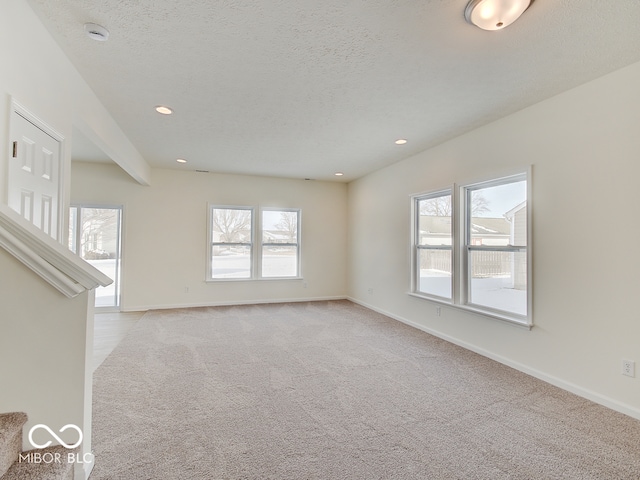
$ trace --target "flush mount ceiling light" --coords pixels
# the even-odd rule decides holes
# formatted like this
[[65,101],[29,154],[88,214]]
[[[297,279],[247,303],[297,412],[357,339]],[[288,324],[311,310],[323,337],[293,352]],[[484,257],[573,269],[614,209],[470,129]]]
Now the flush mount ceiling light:
[[155,110],[159,113],[165,115],[171,115],[173,112],[173,110],[169,107],[161,105],[159,105],[155,107]]
[[407,143],[407,140],[402,138],[401,139],[397,139],[395,142],[396,145],[403,145]]
[[475,25],[484,30],[499,30],[506,27],[518,19],[534,0],[471,0],[468,4],[464,12],[465,18],[468,22]]
[[109,36],[109,31],[104,27],[100,25],[93,23],[85,23],[84,25],[85,33],[92,39],[98,41],[107,41]]
[[180,158],[179,158],[175,160],[179,163],[187,163],[187,160]]
[[345,175],[341,172],[337,172],[333,174],[336,176],[341,176]]

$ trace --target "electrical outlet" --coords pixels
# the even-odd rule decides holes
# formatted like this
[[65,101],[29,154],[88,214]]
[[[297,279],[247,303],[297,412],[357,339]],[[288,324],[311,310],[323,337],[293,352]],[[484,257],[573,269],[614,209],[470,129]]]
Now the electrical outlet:
[[439,318],[441,315],[441,307],[436,307],[436,314]]
[[623,359],[622,362],[622,375],[628,376],[631,377],[635,377],[635,362],[630,360],[627,360]]
[[368,288],[368,292],[369,294],[373,294],[373,288]]

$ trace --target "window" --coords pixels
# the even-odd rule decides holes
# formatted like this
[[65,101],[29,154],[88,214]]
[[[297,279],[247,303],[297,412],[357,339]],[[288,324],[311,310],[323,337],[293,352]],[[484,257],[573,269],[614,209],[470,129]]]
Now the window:
[[262,211],[262,256],[261,271],[262,277],[298,277],[299,253],[299,247],[298,241],[299,233],[298,229],[300,212],[296,210],[269,210]]
[[254,207],[209,206],[209,235],[210,257],[207,278],[213,280],[270,278],[299,278],[299,241],[300,211],[292,209],[263,209],[257,219],[254,213]]
[[422,196],[415,198],[416,223],[415,227],[416,269],[415,285],[418,292],[450,300],[452,296],[452,200],[451,190]]
[[463,187],[465,217],[464,256],[466,279],[463,290],[466,304],[473,306],[521,317],[527,317],[527,225],[526,178],[524,175]]
[[[527,201],[528,175],[523,173],[413,197],[414,226],[413,239],[413,270],[412,293],[416,295],[462,308],[522,324],[531,325],[531,290],[528,273],[530,262],[530,238]],[[456,198],[451,192],[459,193]]]
[[220,208],[212,207],[210,219],[211,243],[211,278],[215,279],[236,278],[252,278],[253,214],[253,208]]

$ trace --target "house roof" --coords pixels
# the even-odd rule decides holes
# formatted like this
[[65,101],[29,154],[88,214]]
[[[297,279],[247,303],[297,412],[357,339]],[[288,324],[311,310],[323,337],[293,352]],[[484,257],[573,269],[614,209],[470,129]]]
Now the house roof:
[[511,231],[511,223],[505,218],[497,218],[473,217],[472,220],[471,232],[475,235],[490,236],[509,236]]
[[511,219],[517,213],[525,208],[527,203],[528,202],[524,201],[505,213],[504,215],[507,219]]
[[[511,223],[505,218],[473,217],[471,230],[473,234],[488,236],[510,236]],[[451,231],[451,221],[449,217],[442,217],[425,215],[421,215],[419,227],[421,234],[436,235],[449,235]]]

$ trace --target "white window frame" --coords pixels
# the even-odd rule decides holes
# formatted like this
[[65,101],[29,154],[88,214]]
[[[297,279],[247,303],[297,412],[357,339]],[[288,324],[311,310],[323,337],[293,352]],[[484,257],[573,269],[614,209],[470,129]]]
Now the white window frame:
[[[254,207],[249,206],[227,205],[219,205],[209,204],[207,211],[207,272],[206,280],[214,282],[241,281],[252,280],[255,276],[255,256],[254,252],[255,248],[256,217]],[[246,242],[213,242],[213,211],[217,209],[224,210],[245,210],[251,212],[251,228],[250,243]],[[213,249],[214,245],[238,245],[249,246],[250,258],[250,264],[249,277],[241,277],[237,278],[229,277],[222,277],[214,278],[212,269]]]
[[[265,207],[259,207],[243,205],[224,205],[208,203],[207,208],[207,244],[205,282],[229,282],[265,280],[269,281],[280,280],[302,279],[301,272],[301,222],[302,218],[301,209],[295,208]],[[250,247],[250,269],[249,276],[236,278],[230,277],[224,277],[214,278],[212,270],[212,254],[214,245],[231,245],[227,242],[213,242],[213,213],[214,209],[246,210],[251,212],[251,242],[242,242],[236,244]],[[263,242],[263,215],[264,211],[293,212],[297,213],[297,243],[277,243]],[[296,276],[271,276],[263,277],[262,272],[263,247],[276,246],[296,246]]]
[[[439,301],[451,303],[454,295],[454,289],[453,284],[455,268],[454,240],[455,212],[455,196],[452,188],[413,196],[412,206],[413,228],[412,263],[413,267],[412,282],[412,291],[419,295]],[[451,199],[451,216],[449,217],[451,221],[451,245],[447,246],[428,246],[420,244],[420,210],[419,203],[424,200],[438,198],[450,195]],[[429,250],[447,250],[451,252],[451,298],[436,295],[420,291],[420,249]]]
[[68,247],[70,251],[82,258],[80,250],[80,236],[82,233],[81,222],[83,209],[103,209],[116,210],[118,215],[116,232],[117,240],[115,274],[113,279],[114,297],[114,304],[107,306],[95,306],[96,310],[102,312],[119,312],[121,307],[122,298],[122,277],[123,255],[123,235],[122,231],[124,222],[124,205],[81,203],[72,203],[69,207],[69,217],[73,217],[73,219],[69,218],[69,230]]
[[[260,226],[259,230],[260,246],[260,252],[258,266],[259,278],[264,279],[297,279],[301,278],[300,269],[300,255],[301,213],[301,209],[289,208],[265,207],[260,209]],[[267,211],[282,212],[287,212],[296,213],[296,242],[285,243],[269,242],[264,242],[264,226],[262,225],[263,217],[263,213]],[[264,247],[274,247],[281,246],[296,247],[296,274],[292,276],[263,276],[262,268]]]
[[[532,253],[533,249],[532,236],[531,167],[526,167],[509,173],[459,185],[455,184],[450,187],[413,195],[411,197],[412,230],[411,235],[411,290],[409,294],[429,301],[500,320],[530,329],[533,325],[533,268]],[[501,246],[480,247],[469,245],[470,234],[468,209],[468,199],[471,191],[515,182],[526,179],[526,224],[527,238],[526,247]],[[527,315],[521,315],[511,312],[471,303],[469,297],[471,276],[469,270],[469,251],[487,249],[499,251],[520,251],[526,253],[527,277],[526,295],[527,299]],[[418,201],[439,196],[448,191],[452,191],[452,241],[453,245],[452,256],[452,299],[427,294],[419,291],[418,239],[419,231],[419,214]]]

